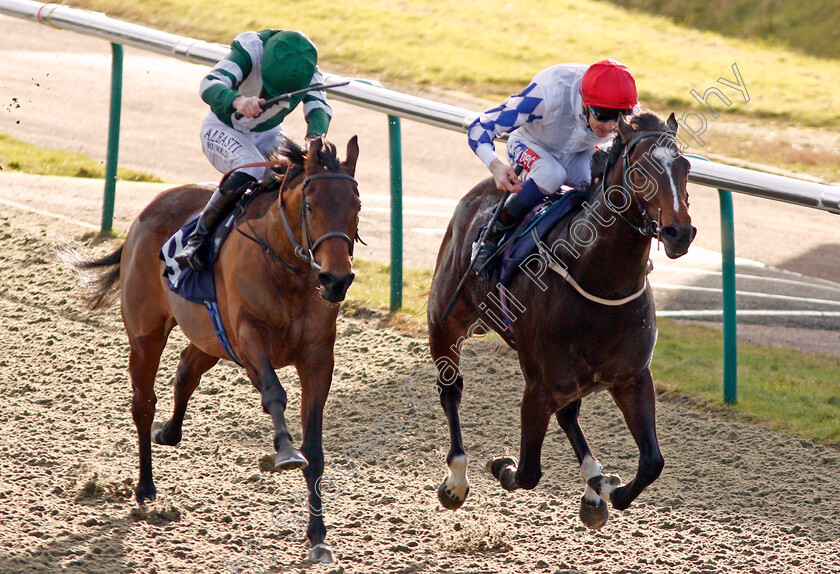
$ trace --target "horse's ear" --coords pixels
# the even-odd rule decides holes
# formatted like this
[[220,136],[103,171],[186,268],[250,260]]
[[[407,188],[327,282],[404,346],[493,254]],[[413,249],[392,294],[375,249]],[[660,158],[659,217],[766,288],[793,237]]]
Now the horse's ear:
[[359,153],[358,136],[354,135],[348,142],[347,147],[346,159],[342,164],[347,170],[352,177],[355,173],[356,165]]
[[624,144],[627,144],[630,140],[633,134],[633,130],[629,123],[625,121],[623,114],[619,114],[618,127],[618,131],[621,137]]
[[307,148],[307,152],[304,165],[306,172],[310,174],[316,171],[320,164],[320,151],[323,145],[323,140],[320,136],[309,141]]
[[668,118],[666,123],[670,132],[676,134],[678,129],[678,123],[673,112],[672,112]]

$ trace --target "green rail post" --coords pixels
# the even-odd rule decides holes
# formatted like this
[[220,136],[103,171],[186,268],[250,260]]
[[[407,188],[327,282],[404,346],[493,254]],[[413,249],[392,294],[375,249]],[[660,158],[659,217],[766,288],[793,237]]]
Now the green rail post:
[[390,297],[390,310],[394,311],[402,308],[403,261],[402,257],[403,251],[402,188],[401,132],[400,127],[400,120],[397,116],[388,115],[389,129],[390,167],[391,191],[390,207],[391,215],[391,256],[390,279],[391,286]]
[[734,219],[732,197],[731,191],[718,189],[719,195],[721,226],[722,265],[723,315],[724,348],[723,353],[724,403],[731,405],[737,401],[737,322],[735,273],[734,234]]
[[[723,305],[723,393],[724,403],[731,405],[737,401],[737,319],[735,263],[734,216],[731,191],[718,189],[719,197],[721,229],[722,281]],[[690,157],[709,162],[708,158],[693,154],[686,154]]]
[[112,229],[113,221],[118,159],[120,123],[123,61],[123,46],[112,42],[112,65],[108,144],[105,175],[104,197],[101,227],[101,233],[107,233]]

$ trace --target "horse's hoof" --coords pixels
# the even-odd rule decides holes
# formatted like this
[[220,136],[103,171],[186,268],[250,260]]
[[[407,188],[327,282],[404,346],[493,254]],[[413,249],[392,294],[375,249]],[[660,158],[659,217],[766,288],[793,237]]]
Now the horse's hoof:
[[145,483],[139,482],[135,490],[135,496],[138,504],[142,505],[147,502],[154,502],[156,498],[156,488],[153,482]]
[[487,463],[486,468],[499,482],[502,487],[508,491],[513,491],[519,489],[520,485],[516,481],[515,475],[517,470],[517,460],[511,457],[497,457],[492,459]]
[[161,445],[165,445],[162,439],[163,424],[157,421],[153,421],[150,432],[151,439],[153,443]]
[[585,496],[581,498],[581,504],[579,514],[581,520],[585,526],[591,529],[599,529],[609,520],[609,513],[608,506],[604,500],[599,498],[598,504],[594,504],[586,499]]
[[335,560],[330,546],[326,543],[319,543],[312,548],[308,554],[307,560],[312,562],[329,563],[333,563]]
[[155,444],[167,446],[175,446],[181,441],[181,433],[180,429],[175,433],[169,432],[169,438],[167,438],[167,424],[153,421],[150,432],[152,442]]
[[450,510],[456,510],[462,506],[470,490],[469,485],[467,485],[463,496],[459,498],[454,491],[446,486],[446,479],[441,484],[438,490],[438,497],[443,507]]
[[301,452],[293,447],[289,447],[277,453],[275,460],[275,471],[286,471],[298,469],[304,469],[308,466],[308,462]]
[[588,486],[594,490],[601,497],[606,500],[611,500],[612,494],[621,483],[621,479],[616,475],[599,475],[590,478],[587,482]]
[[517,460],[511,457],[494,457],[487,462],[486,467],[489,472],[499,481],[503,469],[511,465],[515,469],[517,465]]

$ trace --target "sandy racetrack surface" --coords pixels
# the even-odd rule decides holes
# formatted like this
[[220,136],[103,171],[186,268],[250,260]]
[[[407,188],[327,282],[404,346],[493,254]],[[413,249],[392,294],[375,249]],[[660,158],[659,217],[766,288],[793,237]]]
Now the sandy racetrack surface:
[[[331,565],[309,565],[298,527],[306,512],[299,501],[305,487],[301,473],[276,474],[260,470],[260,459],[271,452],[271,424],[242,369],[225,362],[208,373],[191,401],[179,447],[153,447],[158,502],[140,509],[131,496],[137,475],[136,437],[129,409],[128,349],[117,308],[95,315],[83,308],[76,278],[50,256],[54,237],[78,232],[34,215],[12,214],[0,216],[0,312],[4,326],[0,349],[0,392],[2,396],[0,484],[0,574],[46,572],[122,573],[213,572],[583,572],[587,573],[840,572],[840,477],[837,451],[666,401],[659,401],[658,430],[666,465],[662,477],[626,512],[616,513],[601,531],[587,531],[576,518],[583,485],[570,447],[556,424],[551,427],[544,449],[542,481],[534,491],[505,492],[482,468],[488,457],[518,452],[521,376],[512,352],[470,355],[462,413],[466,445],[471,457],[472,490],[463,509],[453,513],[440,508],[435,491],[443,475],[449,432],[434,395],[427,341],[392,329],[376,314],[348,311],[340,318],[335,377],[325,416],[327,536],[339,561]],[[616,407],[605,393],[585,399],[581,423],[605,469],[630,480],[637,464],[637,451]],[[158,420],[167,420],[172,409],[172,379],[184,338],[175,330],[157,380]],[[293,435],[300,441],[299,388],[294,371],[285,369],[279,375],[290,397],[288,416]],[[114,247],[107,245],[87,250],[100,254]]]

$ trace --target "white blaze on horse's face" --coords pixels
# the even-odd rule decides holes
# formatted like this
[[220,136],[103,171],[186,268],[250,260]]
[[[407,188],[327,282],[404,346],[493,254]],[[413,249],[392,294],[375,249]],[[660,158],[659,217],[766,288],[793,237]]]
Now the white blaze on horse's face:
[[680,213],[680,201],[679,190],[674,179],[673,167],[675,159],[678,157],[675,153],[673,149],[666,145],[655,145],[651,154],[653,158],[661,167],[668,178],[672,194],[674,211],[678,214]]

